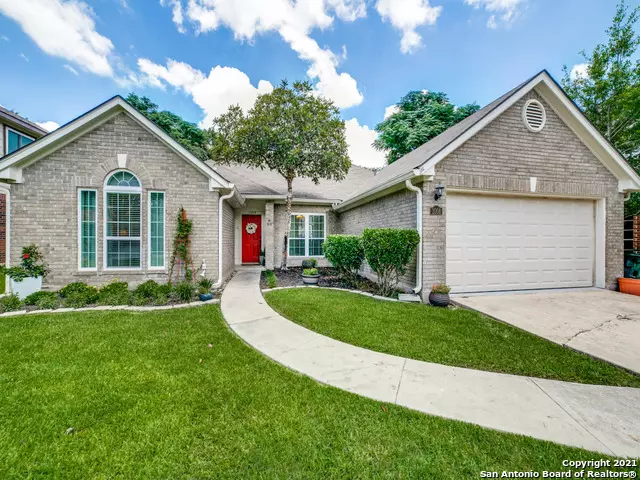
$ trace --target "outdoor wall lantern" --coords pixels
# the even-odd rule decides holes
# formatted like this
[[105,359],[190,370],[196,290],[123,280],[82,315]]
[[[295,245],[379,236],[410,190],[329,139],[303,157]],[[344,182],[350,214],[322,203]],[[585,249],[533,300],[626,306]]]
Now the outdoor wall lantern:
[[435,186],[435,193],[434,198],[436,201],[440,199],[443,195],[445,188],[443,185],[439,184]]

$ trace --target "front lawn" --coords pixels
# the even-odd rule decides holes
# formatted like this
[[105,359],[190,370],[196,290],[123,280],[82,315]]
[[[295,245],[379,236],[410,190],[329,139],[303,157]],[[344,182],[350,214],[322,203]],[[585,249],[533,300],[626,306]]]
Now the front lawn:
[[364,398],[320,384],[272,362],[239,340],[226,326],[217,306],[156,312],[94,312],[33,315],[0,320],[0,470],[2,478],[251,478],[432,478],[445,479],[478,478],[481,470],[560,470],[562,459],[588,459],[602,455],[429,416]]
[[429,306],[381,301],[346,292],[318,289],[289,289],[264,293],[270,306],[287,318],[314,331],[351,344],[381,352],[431,362],[490,371],[592,384],[640,387],[640,378],[621,369],[492,319],[479,313],[463,309],[443,309]]

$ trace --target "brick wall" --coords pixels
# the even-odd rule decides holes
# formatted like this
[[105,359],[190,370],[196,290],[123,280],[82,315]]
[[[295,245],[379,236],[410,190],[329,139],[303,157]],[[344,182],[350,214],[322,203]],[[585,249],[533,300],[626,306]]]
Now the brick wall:
[[[444,210],[442,216],[436,217],[428,214],[433,201],[433,186],[439,182],[449,188],[475,189],[485,191],[530,193],[530,177],[537,177],[537,194],[598,197],[606,199],[606,284],[608,288],[616,288],[616,278],[623,273],[623,195],[617,191],[617,180],[565,124],[536,92],[532,91],[437,165],[434,182],[424,184],[424,233],[423,288],[427,289],[434,283],[446,281],[446,195],[437,202]],[[545,107],[547,118],[546,126],[541,132],[535,133],[528,130],[522,121],[522,109],[526,101],[533,98],[538,99]]]
[[[416,194],[405,189],[401,191],[378,199],[342,213],[339,216],[338,229],[340,233],[355,235],[361,235],[365,228],[393,228],[416,229]],[[405,275],[401,280],[401,286],[408,288],[414,288],[416,275],[415,268],[416,261],[414,256]],[[364,275],[370,278],[375,278],[373,273],[366,264],[363,270]]]
[[[192,242],[192,255],[196,269],[206,260],[208,276],[215,278],[217,274],[217,207],[218,193],[209,191],[207,177],[176,155],[154,136],[127,115],[122,113],[41,160],[24,169],[24,183],[12,185],[11,218],[11,263],[16,263],[22,246],[31,243],[39,244],[52,270],[45,282],[46,287],[57,288],[70,282],[82,280],[94,284],[106,282],[116,277],[134,284],[149,278],[166,282],[178,209],[183,206],[193,221]],[[104,271],[103,266],[103,183],[112,171],[118,168],[117,154],[128,154],[127,169],[139,177],[143,188],[142,203],[142,269],[135,271]],[[78,272],[78,190],[87,187],[98,189],[97,272]],[[166,225],[166,271],[147,271],[148,190],[165,191]]]
[[225,201],[223,207],[223,245],[222,250],[223,278],[227,278],[234,270],[235,266],[235,260],[234,256],[235,246],[235,211],[232,206],[228,204],[228,201]]

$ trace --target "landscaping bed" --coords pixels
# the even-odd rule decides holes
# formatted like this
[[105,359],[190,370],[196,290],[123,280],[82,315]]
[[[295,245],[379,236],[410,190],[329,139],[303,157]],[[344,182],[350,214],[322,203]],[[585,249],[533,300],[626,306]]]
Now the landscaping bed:
[[297,288],[265,292],[265,298],[271,307],[290,320],[316,332],[347,343],[379,352],[430,362],[489,371],[582,383],[618,386],[640,387],[640,377],[613,365],[554,343],[476,312],[460,308],[439,308],[426,305],[395,302],[384,302],[353,293],[330,290]]
[[587,460],[604,455],[427,415],[365,398],[321,384],[272,362],[241,341],[226,325],[217,306],[150,312],[107,311],[49,314],[4,318],[0,323],[0,470],[3,478],[140,478],[151,479],[222,478],[426,478],[449,479],[478,478],[481,471],[523,471],[564,470],[562,460]]
[[[357,283],[350,283],[339,277],[337,271],[333,268],[318,268],[318,273],[321,275],[319,280],[318,287],[330,287],[364,291],[370,293],[376,293],[376,284],[373,282],[363,277],[358,277]],[[261,289],[276,288],[269,285],[268,277],[271,275],[267,272],[273,272],[277,282],[276,287],[292,287],[304,285],[302,275],[303,267],[288,267],[287,270],[277,269],[262,272],[260,285]]]

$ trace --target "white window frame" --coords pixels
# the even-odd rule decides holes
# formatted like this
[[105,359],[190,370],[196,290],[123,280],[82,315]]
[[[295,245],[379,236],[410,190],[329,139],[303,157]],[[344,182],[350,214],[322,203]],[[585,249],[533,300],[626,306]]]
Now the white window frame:
[[[77,195],[78,225],[78,271],[97,271],[98,263],[98,233],[99,229],[98,220],[98,193],[97,189],[91,188],[80,188]],[[95,192],[95,200],[96,202],[94,219],[96,231],[95,238],[95,242],[96,262],[95,267],[82,267],[82,209],[81,200],[82,192],[86,191],[90,191]]]
[[[165,191],[157,190],[149,190],[147,198],[148,205],[147,212],[148,216],[147,221],[148,240],[147,244],[148,248],[148,270],[157,271],[162,271],[166,269],[166,256],[167,252],[166,245],[166,195]],[[163,252],[163,262],[162,266],[151,266],[151,256],[152,252],[151,245],[151,210],[152,206],[151,199],[151,194],[158,194],[159,192],[163,197],[163,239],[164,243]]]
[[8,126],[5,126],[5,143],[4,148],[5,146],[4,152],[7,156],[9,154],[8,149],[8,139],[9,137],[8,132],[11,131],[21,136],[29,139],[35,142],[35,138],[29,135],[27,135],[18,130],[15,129]]
[[[311,239],[310,236],[309,220],[310,216],[320,216],[324,217],[323,228],[323,238],[326,242],[327,234],[327,222],[326,213],[298,213],[292,212],[289,218],[287,225],[288,232],[287,237],[287,252],[289,258],[305,258],[309,257],[318,258],[324,258],[324,254],[320,255],[309,255],[309,244]],[[305,235],[304,239],[305,243],[305,255],[290,255],[291,227],[291,216],[305,216],[305,225],[304,229]]]
[[[105,178],[103,190],[103,271],[141,271],[143,268],[143,250],[142,233],[143,221],[142,217],[143,207],[142,203],[143,195],[142,184],[138,176],[126,169],[120,169],[110,172]],[[136,193],[140,195],[140,237],[107,237],[107,193]],[[108,267],[107,248],[108,240],[138,240],[140,243],[140,267]],[[116,187],[107,185],[110,178],[121,171],[127,172],[137,178],[140,187]]]

